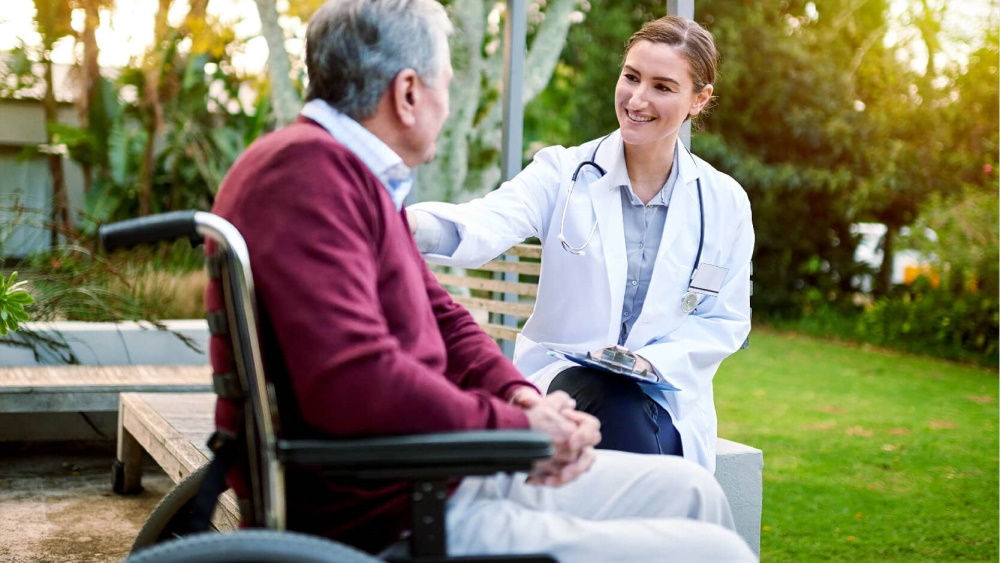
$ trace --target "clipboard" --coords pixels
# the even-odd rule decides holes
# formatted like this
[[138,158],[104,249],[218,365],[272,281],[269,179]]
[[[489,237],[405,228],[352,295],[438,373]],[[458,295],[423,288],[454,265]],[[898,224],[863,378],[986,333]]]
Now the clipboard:
[[672,385],[655,373],[645,370],[635,370],[610,362],[604,361],[593,356],[588,352],[584,355],[550,348],[547,355],[568,360],[582,366],[629,379],[639,383],[654,385],[658,388],[667,391],[679,391],[680,389]]

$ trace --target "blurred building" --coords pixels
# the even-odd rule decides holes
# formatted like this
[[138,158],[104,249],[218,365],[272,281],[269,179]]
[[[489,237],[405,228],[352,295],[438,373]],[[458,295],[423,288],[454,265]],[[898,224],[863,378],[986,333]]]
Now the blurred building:
[[[932,266],[933,257],[925,255],[912,249],[897,248],[894,253],[891,280],[892,284],[910,284],[922,275],[929,278],[935,286],[939,281],[939,273]],[[886,225],[879,223],[856,223],[851,226],[852,234],[860,235],[861,239],[856,249],[854,258],[856,262],[866,264],[876,271],[880,269],[884,259],[882,247],[883,238],[887,230]],[[864,293],[870,293],[874,287],[874,278],[870,274],[862,277],[858,280],[858,286]],[[929,230],[924,235],[935,240],[937,234]],[[905,228],[900,234],[906,237],[907,233]]]
[[[61,147],[47,147],[43,105],[44,83],[33,88],[19,91],[14,97],[0,98],[0,258],[21,257],[49,246],[48,222],[52,206],[52,182],[48,162],[48,151],[62,151],[64,178],[72,209],[81,209],[83,205],[83,172],[67,155]],[[79,118],[73,104],[77,90],[71,79],[71,66],[56,64],[53,69],[59,122],[79,126]]]

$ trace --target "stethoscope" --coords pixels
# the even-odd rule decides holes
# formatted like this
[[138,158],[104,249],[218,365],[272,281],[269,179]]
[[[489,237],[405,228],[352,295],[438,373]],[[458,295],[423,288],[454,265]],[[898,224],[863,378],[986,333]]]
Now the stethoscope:
[[[598,178],[603,177],[606,173],[605,169],[596,163],[596,155],[600,147],[609,135],[605,135],[598,143],[592,153],[590,159],[580,162],[572,175],[567,196],[565,201],[560,224],[560,229],[557,237],[565,251],[571,254],[579,256],[585,255],[585,249],[590,243],[598,225],[596,218],[587,236],[582,245],[574,246],[567,239],[564,232],[569,203],[579,175],[584,168],[588,166],[593,168],[599,173]],[[700,228],[698,248],[689,280],[688,290],[681,299],[681,311],[686,314],[692,312],[698,304],[698,293],[692,290],[691,285],[699,267],[703,248],[705,223],[704,216],[704,207],[700,177],[696,181],[699,206],[699,218]]]

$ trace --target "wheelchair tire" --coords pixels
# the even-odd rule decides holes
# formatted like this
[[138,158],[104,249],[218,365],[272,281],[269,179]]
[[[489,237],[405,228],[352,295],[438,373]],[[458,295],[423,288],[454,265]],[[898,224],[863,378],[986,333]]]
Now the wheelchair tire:
[[179,537],[176,530],[182,520],[187,518],[187,509],[194,498],[207,471],[208,467],[207,463],[180,481],[163,497],[150,514],[137,535],[131,548],[132,552],[172,539]]
[[239,530],[234,532],[218,533],[200,533],[150,547],[134,553],[124,563],[378,563],[382,561],[368,554],[345,545],[322,538],[293,532],[281,532],[273,530]]

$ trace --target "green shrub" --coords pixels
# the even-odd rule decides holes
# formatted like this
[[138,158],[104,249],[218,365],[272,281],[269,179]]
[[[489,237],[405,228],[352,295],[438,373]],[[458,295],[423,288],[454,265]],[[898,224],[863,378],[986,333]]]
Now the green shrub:
[[998,298],[996,293],[985,291],[968,291],[959,293],[934,287],[924,278],[919,278],[914,284],[889,297],[878,300],[857,319],[855,337],[869,343],[955,360],[972,361],[985,365],[998,365]]
[[201,297],[205,283],[200,252],[184,240],[155,247],[144,247],[107,255],[92,252],[81,246],[67,245],[31,256],[23,262],[23,269],[31,273],[31,286],[38,299],[31,312],[36,320],[118,321],[143,319],[194,318],[203,316]]
[[847,306],[822,305],[795,319],[775,319],[769,323],[776,328],[796,331],[813,336],[859,342],[919,354],[994,367],[998,366],[998,341],[1000,300],[995,292],[981,290],[960,292],[934,287],[922,276],[912,285],[899,287],[890,295],[863,306]]

